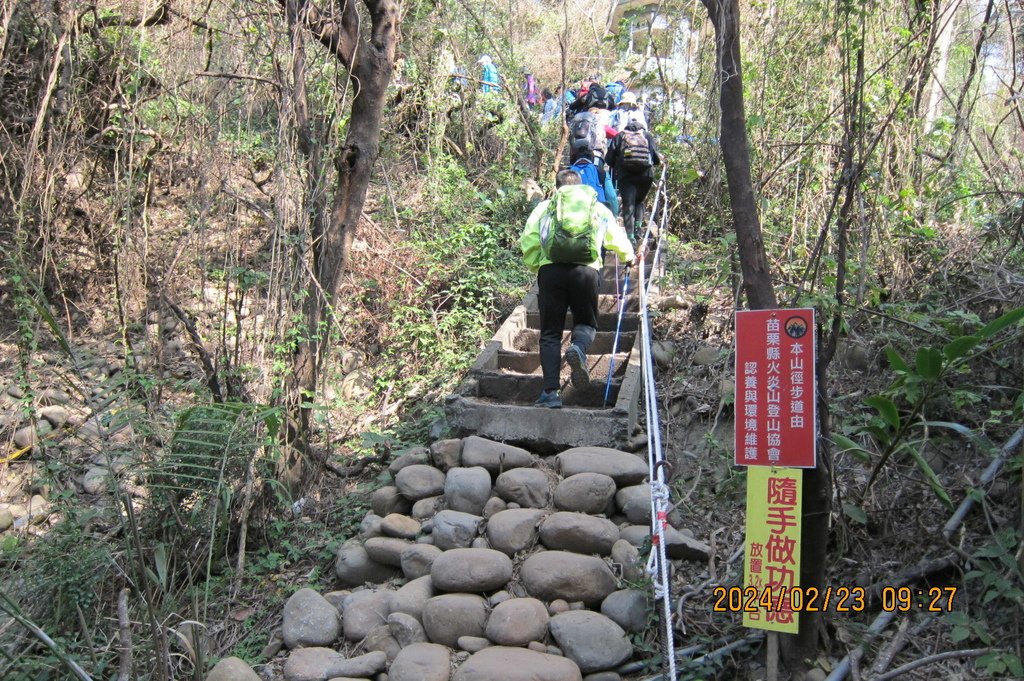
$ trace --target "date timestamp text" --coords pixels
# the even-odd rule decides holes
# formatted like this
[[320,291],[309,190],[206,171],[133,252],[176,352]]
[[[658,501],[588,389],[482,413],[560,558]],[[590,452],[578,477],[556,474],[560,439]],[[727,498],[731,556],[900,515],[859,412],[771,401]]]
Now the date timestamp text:
[[[865,587],[829,587],[822,589],[811,587],[731,587],[717,586],[713,591],[712,612],[753,613],[762,611],[777,612],[862,612],[868,607]],[[905,587],[884,587],[880,594],[880,606],[883,611],[894,612],[906,612],[916,610],[924,612],[947,612],[953,610],[953,602],[958,590],[955,586],[919,588]]]

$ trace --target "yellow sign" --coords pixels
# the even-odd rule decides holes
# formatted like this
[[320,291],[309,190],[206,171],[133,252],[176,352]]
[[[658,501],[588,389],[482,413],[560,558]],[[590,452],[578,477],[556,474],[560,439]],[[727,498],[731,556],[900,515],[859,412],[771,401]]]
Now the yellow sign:
[[729,604],[732,611],[743,610],[743,626],[779,632],[797,633],[799,611],[808,608],[800,585],[802,469],[752,466],[747,468],[747,513],[744,576],[744,587],[740,604]]

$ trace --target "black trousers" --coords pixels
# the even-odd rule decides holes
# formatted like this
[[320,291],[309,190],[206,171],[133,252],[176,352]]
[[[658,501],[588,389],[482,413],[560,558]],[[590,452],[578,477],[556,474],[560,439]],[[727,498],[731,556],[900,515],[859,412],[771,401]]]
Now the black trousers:
[[627,234],[634,240],[642,236],[644,213],[643,204],[653,184],[653,178],[643,175],[635,175],[623,174],[616,177],[622,201],[621,211],[623,218],[623,225]]
[[549,390],[556,389],[560,386],[561,352],[562,334],[565,326],[567,310],[572,309],[574,324],[571,335],[571,342],[575,344],[585,353],[593,342],[596,332],[600,272],[588,266],[562,263],[553,263],[541,267],[538,273],[538,297],[541,325],[539,347],[540,361],[544,378],[544,389]]

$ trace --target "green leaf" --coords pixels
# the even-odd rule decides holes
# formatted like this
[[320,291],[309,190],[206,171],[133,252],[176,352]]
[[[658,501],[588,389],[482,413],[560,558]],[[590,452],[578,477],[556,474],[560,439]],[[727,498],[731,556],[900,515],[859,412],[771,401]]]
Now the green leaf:
[[879,425],[872,424],[865,427],[864,430],[874,436],[878,442],[884,445],[888,445],[892,440],[892,434],[890,430]]
[[832,434],[833,443],[843,452],[849,452],[858,459],[865,462],[870,462],[872,457],[871,452],[866,450],[851,439],[839,434]]
[[982,339],[978,336],[970,335],[972,336],[963,336],[955,339],[943,347],[943,354],[948,361],[953,361],[959,359],[965,355],[978,344]]
[[918,467],[922,472],[936,496],[941,500],[948,509],[952,510],[954,506],[946,490],[932,468],[916,448],[907,447]]
[[949,429],[957,433],[965,438],[979,451],[990,455],[994,454],[996,447],[983,435],[974,431],[970,428],[961,424],[953,422],[937,421],[922,421],[919,425],[928,427]]
[[842,506],[844,513],[856,522],[866,525],[868,521],[867,516],[864,510],[858,506],[848,502],[843,502]]
[[982,339],[988,339],[1003,329],[1018,322],[1024,318],[1024,306],[1010,311],[988,324],[979,331],[977,335]]
[[159,578],[157,576],[148,566],[144,566],[144,571],[148,578],[153,582],[155,586],[160,586]]
[[928,347],[918,350],[915,361],[917,371],[923,378],[931,380],[937,379],[941,373],[943,361],[942,355],[933,348]]
[[959,611],[948,612],[946,616],[947,621],[954,626],[967,626],[969,619],[966,612]]
[[74,358],[72,349],[66,337],[60,327],[41,291],[38,294],[42,301],[35,296],[28,296],[32,305],[48,327],[62,349],[69,358]]
[[867,397],[863,400],[867,405],[876,409],[883,420],[893,429],[899,429],[900,423],[900,417],[896,405],[889,399],[881,395]]
[[990,542],[974,553],[974,557],[991,558],[997,558],[1007,553],[1008,549],[1002,546],[997,542]]
[[978,665],[984,667],[987,673],[992,674],[1000,674],[1006,671],[1006,665],[1000,654],[996,652],[992,652],[978,658]]
[[267,428],[268,436],[272,441],[276,440],[280,431],[281,423],[281,418],[279,413],[275,410],[270,412],[263,416],[264,423]]
[[161,543],[154,548],[154,559],[156,567],[159,585],[164,592],[166,592],[168,583],[168,559],[167,548],[165,544]]
[[890,366],[896,371],[905,372],[909,371],[908,365],[896,350],[890,346],[885,348],[885,352]]

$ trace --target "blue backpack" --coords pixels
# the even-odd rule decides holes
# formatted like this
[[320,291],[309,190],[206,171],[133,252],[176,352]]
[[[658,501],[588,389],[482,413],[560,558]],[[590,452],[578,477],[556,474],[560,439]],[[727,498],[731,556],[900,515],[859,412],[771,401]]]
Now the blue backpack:
[[615,81],[617,82],[608,83],[605,88],[608,95],[611,100],[610,104],[618,105],[625,90],[623,83],[620,81]]
[[590,186],[597,192],[598,201],[607,205],[607,201],[603,179],[599,170],[592,162],[586,159],[581,159],[575,162],[570,168],[581,176],[582,184]]

